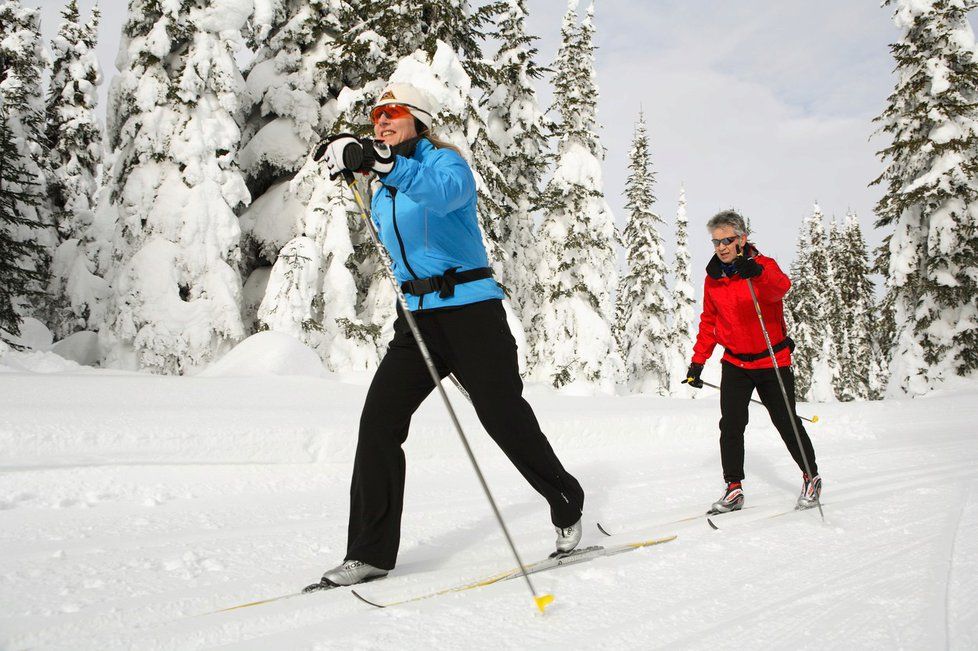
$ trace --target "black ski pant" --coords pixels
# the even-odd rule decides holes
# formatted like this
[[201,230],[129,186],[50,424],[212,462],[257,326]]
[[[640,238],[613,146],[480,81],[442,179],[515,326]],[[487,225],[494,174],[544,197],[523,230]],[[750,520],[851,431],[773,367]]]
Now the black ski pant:
[[[523,476],[549,502],[552,524],[564,528],[577,522],[583,512],[584,493],[578,481],[564,469],[542,431],[529,404],[522,397],[523,384],[518,372],[517,349],[500,300],[490,300],[453,308],[413,313],[441,378],[453,372],[469,394],[482,425]],[[393,569],[399,547],[405,476],[405,457],[401,446],[406,440],[412,415],[435,387],[409,327],[400,311],[394,325],[394,336],[370,386],[362,412],[351,489],[351,501],[346,560],[358,560],[383,569]]]
[[755,388],[792,457],[800,469],[805,472],[804,462],[791,423],[791,418],[795,419],[804,451],[813,474],[819,474],[813,446],[800,418],[795,414],[795,400],[794,377],[791,367],[782,367],[780,371],[791,406],[790,414],[786,407],[774,369],[744,369],[723,360],[720,390],[721,419],[720,424],[720,448],[724,479],[728,483],[744,480],[744,433],[748,423],[750,399]]

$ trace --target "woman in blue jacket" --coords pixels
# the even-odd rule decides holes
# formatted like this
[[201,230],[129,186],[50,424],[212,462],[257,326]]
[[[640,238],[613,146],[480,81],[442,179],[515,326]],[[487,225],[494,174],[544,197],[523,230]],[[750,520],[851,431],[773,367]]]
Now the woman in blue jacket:
[[[477,193],[472,171],[457,150],[430,135],[434,111],[420,91],[408,84],[390,84],[371,111],[375,137],[360,139],[346,133],[330,138],[318,147],[314,158],[325,161],[332,178],[348,171],[377,174],[381,187],[373,195],[371,211],[382,241],[393,259],[395,273],[441,377],[453,373],[468,392],[482,425],[530,484],[549,502],[552,524],[557,528],[557,552],[572,551],[580,541],[584,493],[578,481],[563,468],[522,394],[523,385],[518,372],[517,349],[500,300],[505,296],[491,274],[476,215]],[[346,561],[325,573],[319,583],[308,586],[307,591],[353,584],[383,577],[394,567],[398,550],[405,475],[403,446],[412,414],[435,388],[417,344],[398,308],[394,336],[370,386],[362,412],[352,483]]]

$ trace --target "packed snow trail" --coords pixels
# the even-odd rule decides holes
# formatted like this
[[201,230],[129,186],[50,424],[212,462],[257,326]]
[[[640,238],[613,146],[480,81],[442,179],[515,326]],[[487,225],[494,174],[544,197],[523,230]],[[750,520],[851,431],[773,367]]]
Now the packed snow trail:
[[[0,649],[405,648],[717,648],[976,648],[978,642],[978,433],[978,387],[973,382],[918,400],[813,405],[822,422],[810,427],[824,480],[825,526],[813,510],[770,519],[764,515],[793,507],[801,478],[762,409],[753,412],[747,438],[747,510],[719,517],[716,532],[700,516],[723,489],[716,443],[717,401],[630,397],[562,396],[536,386],[527,391],[545,431],[587,490],[584,546],[678,533],[674,542],[536,575],[538,591],[554,593],[557,601],[539,616],[523,585],[511,581],[380,611],[360,603],[345,588],[226,613],[205,614],[231,605],[297,591],[343,558],[348,490],[359,410],[368,376],[172,378],[64,367],[42,356],[0,371]],[[429,400],[414,419],[406,449],[409,466],[400,560],[389,578],[369,584],[369,597],[386,603],[493,574],[513,563],[440,404]],[[540,559],[552,550],[554,536],[545,505],[486,437],[467,403],[452,395],[522,555]],[[599,520],[615,535],[609,539],[596,530]]]

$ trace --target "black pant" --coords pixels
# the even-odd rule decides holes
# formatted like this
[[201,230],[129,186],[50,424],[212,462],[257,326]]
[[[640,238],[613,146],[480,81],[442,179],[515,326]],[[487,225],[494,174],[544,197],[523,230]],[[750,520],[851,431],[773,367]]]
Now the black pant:
[[791,455],[801,470],[805,472],[804,462],[789,419],[794,416],[805,454],[813,474],[818,474],[814,449],[800,418],[794,413],[795,405],[794,376],[791,367],[782,367],[780,371],[791,406],[791,414],[786,408],[774,369],[744,369],[724,361],[722,367],[720,398],[721,411],[720,430],[720,447],[724,478],[727,483],[744,480],[744,434],[749,418],[748,408],[751,396],[755,388]]
[[[542,431],[529,404],[522,397],[523,384],[518,372],[517,350],[500,300],[489,300],[465,306],[413,313],[441,378],[452,372],[468,392],[482,425],[528,482],[548,501],[554,526],[568,527],[580,519],[585,495],[578,481],[564,469]],[[394,336],[371,384],[362,413],[351,490],[351,503],[346,560],[359,560],[387,570],[394,567],[399,545],[406,463],[401,445],[406,441],[411,416],[435,387],[406,320],[400,313],[394,325]]]

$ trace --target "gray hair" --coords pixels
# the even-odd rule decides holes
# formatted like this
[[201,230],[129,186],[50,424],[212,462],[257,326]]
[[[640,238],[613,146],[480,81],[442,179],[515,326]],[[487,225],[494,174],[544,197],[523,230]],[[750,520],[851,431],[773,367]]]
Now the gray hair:
[[749,233],[744,217],[734,210],[725,210],[718,213],[709,219],[706,225],[707,230],[711,232],[716,229],[725,226],[729,226],[733,228],[734,232],[737,236],[746,235]]

